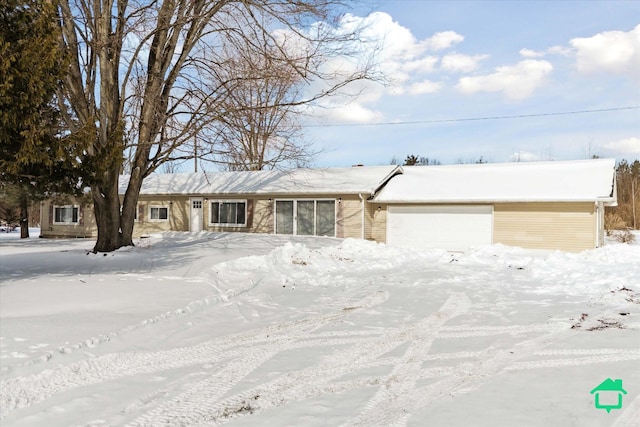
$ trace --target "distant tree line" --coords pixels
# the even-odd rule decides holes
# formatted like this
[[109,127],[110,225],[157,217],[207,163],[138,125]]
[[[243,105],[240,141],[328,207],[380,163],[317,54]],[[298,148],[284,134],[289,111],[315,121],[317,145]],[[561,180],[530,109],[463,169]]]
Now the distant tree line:
[[[441,161],[437,159],[413,154],[408,154],[402,164],[402,166],[419,166],[442,165]],[[462,164],[482,164],[490,162],[481,155],[478,159],[474,160],[470,160],[466,161],[460,158],[457,163]],[[391,158],[390,164],[395,165],[401,164],[396,156]]]
[[617,206],[613,207],[607,207],[605,213],[605,226],[607,230],[616,230],[629,228],[638,229],[640,225],[640,160],[636,160],[632,162],[625,160],[620,161],[616,167],[617,193]]
[[[421,166],[436,165],[440,165],[441,163],[439,160],[427,157],[416,155],[410,154],[406,156],[406,157],[402,164],[404,166]],[[399,160],[394,156],[391,160],[390,164],[395,165],[399,165]]]

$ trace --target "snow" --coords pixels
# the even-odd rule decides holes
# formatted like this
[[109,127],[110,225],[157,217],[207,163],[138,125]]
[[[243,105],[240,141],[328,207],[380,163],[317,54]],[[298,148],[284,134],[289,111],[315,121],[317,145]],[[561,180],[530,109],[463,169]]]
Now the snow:
[[615,159],[595,159],[591,160],[514,163],[492,163],[484,164],[405,167],[403,174],[394,177],[376,197],[376,202],[390,203],[425,202],[433,203],[476,202],[514,202],[595,201],[599,200],[609,203],[615,202],[615,198],[611,196],[615,173]]
[[[176,425],[289,426],[344,426],[431,425],[464,426],[524,425],[637,426],[640,406],[640,245],[615,244],[577,254],[527,250],[499,245],[476,247],[465,253],[408,250],[356,239],[308,238],[236,233],[172,233],[155,234],[108,255],[90,253],[92,241],[0,238],[0,425],[5,426],[138,426]],[[622,379],[625,390],[622,409],[596,410],[591,390],[607,378]]]
[[[372,195],[400,168],[396,166],[371,166],[366,167],[310,169],[300,168],[287,171],[274,170],[165,174],[152,174],[144,180],[140,193],[144,195],[167,194],[256,194],[277,195],[300,194],[362,194]],[[129,176],[123,176],[120,183],[120,193],[124,194],[128,184]]]

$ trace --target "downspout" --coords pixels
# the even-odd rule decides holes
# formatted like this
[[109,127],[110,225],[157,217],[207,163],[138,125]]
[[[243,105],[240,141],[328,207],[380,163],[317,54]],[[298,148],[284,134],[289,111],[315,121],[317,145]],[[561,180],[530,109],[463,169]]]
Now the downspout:
[[358,194],[361,202],[361,239],[365,240],[365,200],[361,193]]

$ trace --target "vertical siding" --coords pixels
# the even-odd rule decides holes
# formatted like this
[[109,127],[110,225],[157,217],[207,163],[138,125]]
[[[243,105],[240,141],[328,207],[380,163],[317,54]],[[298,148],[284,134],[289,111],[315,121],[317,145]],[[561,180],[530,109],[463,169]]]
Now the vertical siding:
[[351,238],[362,238],[362,203],[358,196],[342,196],[342,202],[338,205],[342,215],[338,224],[337,230],[341,231],[340,233],[336,232],[336,237]]
[[387,204],[381,204],[374,202],[366,202],[367,210],[366,232],[365,235],[366,239],[382,243],[386,243],[387,209]]
[[508,204],[494,204],[494,243],[499,243],[535,249],[556,249],[568,251],[579,251],[594,248],[596,244],[596,220],[595,205],[591,203],[508,203]]
[[254,199],[253,208],[253,222],[250,232],[272,234],[274,231],[274,218],[273,213],[274,205],[273,198],[269,199]]

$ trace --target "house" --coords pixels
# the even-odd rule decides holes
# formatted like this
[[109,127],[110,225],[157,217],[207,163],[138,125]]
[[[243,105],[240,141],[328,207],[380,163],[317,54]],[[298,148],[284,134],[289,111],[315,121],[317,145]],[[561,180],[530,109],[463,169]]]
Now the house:
[[[611,378],[608,378],[590,392],[590,394],[595,394],[595,407],[599,409],[606,409],[608,413],[613,409],[620,409],[622,406],[622,395],[628,393],[623,388],[621,379],[612,380]],[[611,404],[606,403],[611,401]]]
[[403,172],[388,183],[373,200],[377,214],[373,226],[378,232],[377,240],[393,245],[464,250],[471,246],[499,243],[528,248],[579,251],[604,245],[604,207],[616,204],[615,162],[612,158],[594,160],[434,166],[424,167],[405,167]]
[[[343,168],[223,172],[175,174],[154,174],[145,179],[141,188],[133,236],[162,231],[221,231],[364,238],[370,236],[369,205],[365,202],[372,197],[395,175],[402,172],[401,166],[382,166]],[[49,201],[42,211],[42,237],[81,237],[94,236],[97,232],[91,209],[77,204],[54,205]],[[120,194],[124,194],[129,178],[123,175],[120,185]]]
[[[134,236],[161,231],[225,231],[363,238],[398,246],[465,250],[471,246],[498,243],[533,248],[578,251],[604,245],[604,206],[616,204],[615,163],[611,158],[577,161],[409,167],[385,166],[315,169],[297,169],[289,171],[255,171],[178,174],[154,174],[144,180],[139,199]],[[78,237],[95,236],[96,230],[92,209],[75,204],[56,204],[47,200],[42,207],[42,237]],[[126,189],[127,177],[122,177],[120,194]]]

